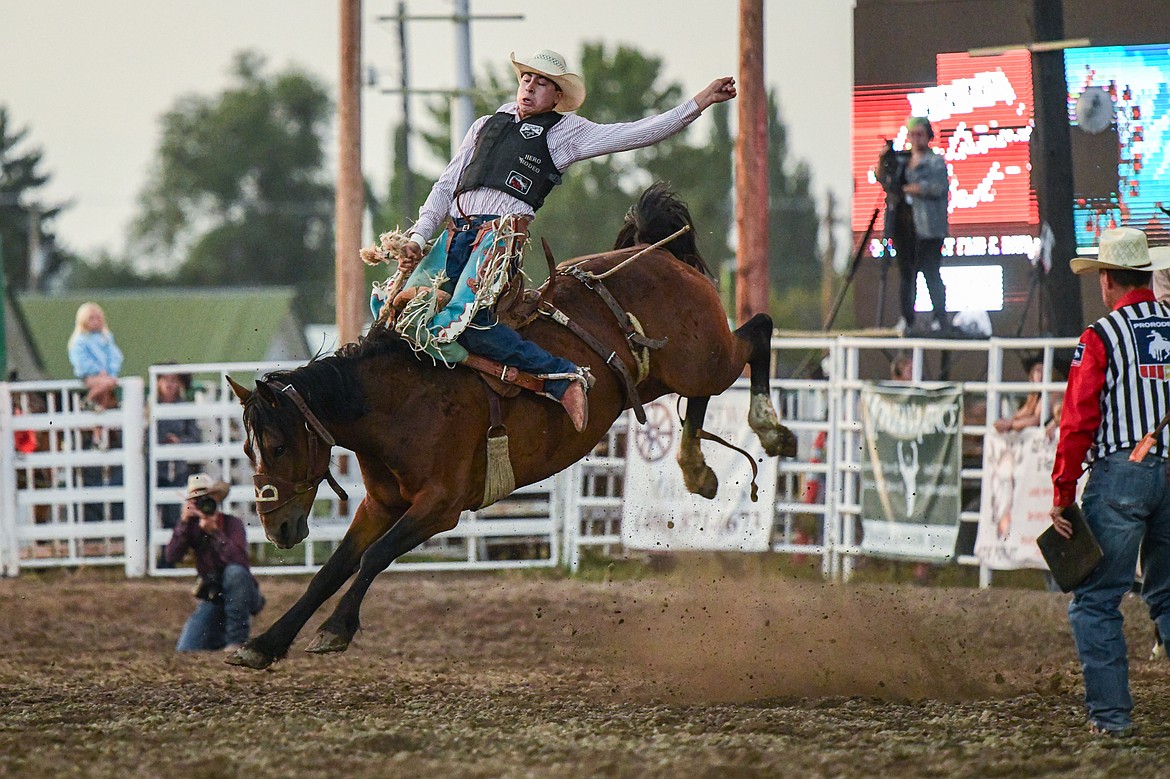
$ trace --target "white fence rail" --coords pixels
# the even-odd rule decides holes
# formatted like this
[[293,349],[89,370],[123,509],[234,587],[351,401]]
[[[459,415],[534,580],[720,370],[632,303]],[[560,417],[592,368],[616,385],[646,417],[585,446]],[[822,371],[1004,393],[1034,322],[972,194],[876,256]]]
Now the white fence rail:
[[[279,550],[265,541],[252,498],[250,462],[244,457],[239,405],[225,379],[227,374],[246,385],[264,373],[294,366],[280,363],[153,365],[146,385],[136,377],[121,381],[122,407],[106,412],[82,411],[78,382],[23,382],[0,385],[0,574],[15,575],[23,568],[87,565],[122,565],[129,576],[178,574],[161,561],[189,471],[207,470],[235,484],[225,509],[244,518],[257,573],[296,573],[316,570],[341,540],[364,489],[351,454],[335,449],[335,472],[351,498],[345,503],[327,489],[318,493],[307,541],[293,550]],[[784,421],[798,437],[798,457],[768,463],[778,471],[771,550],[817,558],[825,578],[849,577],[860,547],[860,426],[857,414],[859,393],[865,382],[890,379],[889,366],[898,355],[910,358],[913,382],[948,380],[962,383],[965,401],[962,523],[970,539],[978,519],[982,470],[980,439],[999,417],[1013,413],[1016,399],[1041,390],[1046,416],[1050,392],[1064,389],[1055,372],[1055,350],[1075,346],[1074,339],[959,341],[890,338],[814,337],[773,339],[773,355],[780,375],[814,377],[772,379],[773,392]],[[436,537],[394,565],[398,569],[456,569],[566,566],[575,571],[585,554],[622,555],[621,527],[626,449],[634,420],[627,413],[582,462],[483,511],[464,513],[456,529]],[[1044,384],[1003,381],[1005,363],[1025,354],[1044,357]],[[158,376],[179,371],[196,377],[196,390],[179,402],[162,403],[156,390]],[[37,442],[35,451],[19,451],[13,438],[18,431],[32,431]],[[991,571],[981,570],[981,583],[990,584]],[[967,553],[958,560],[969,565],[978,562]]]

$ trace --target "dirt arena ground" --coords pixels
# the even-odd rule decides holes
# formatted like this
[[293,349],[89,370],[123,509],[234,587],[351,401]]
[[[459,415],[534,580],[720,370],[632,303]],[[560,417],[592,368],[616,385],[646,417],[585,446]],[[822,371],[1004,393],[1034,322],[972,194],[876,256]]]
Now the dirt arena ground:
[[[1148,621],[1136,598],[1125,604],[1139,736],[1123,742],[1090,737],[1080,709],[1081,683],[1065,616],[1067,597],[1033,590],[824,584],[698,565],[641,581],[590,582],[546,574],[386,574],[374,585],[363,611],[364,630],[346,654],[319,658],[301,651],[325,614],[311,622],[288,658],[263,673],[228,667],[219,653],[178,657],[171,647],[191,606],[188,581],[123,581],[92,573],[29,575],[0,584],[0,776],[167,777],[772,777],[1135,777],[1163,775],[1170,750],[1170,662],[1148,663]],[[305,579],[264,579],[269,605],[258,621],[263,628],[300,595]]]

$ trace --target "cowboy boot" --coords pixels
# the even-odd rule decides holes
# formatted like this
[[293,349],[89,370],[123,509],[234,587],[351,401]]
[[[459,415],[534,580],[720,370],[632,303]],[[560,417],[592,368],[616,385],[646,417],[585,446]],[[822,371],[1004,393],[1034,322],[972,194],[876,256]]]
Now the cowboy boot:
[[561,403],[566,410],[577,432],[581,432],[588,423],[588,406],[587,393],[597,381],[587,366],[580,366],[573,374],[561,375],[570,379],[570,385],[560,400]]
[[568,414],[577,432],[581,432],[588,423],[588,400],[584,383],[579,381],[572,381],[560,401]]

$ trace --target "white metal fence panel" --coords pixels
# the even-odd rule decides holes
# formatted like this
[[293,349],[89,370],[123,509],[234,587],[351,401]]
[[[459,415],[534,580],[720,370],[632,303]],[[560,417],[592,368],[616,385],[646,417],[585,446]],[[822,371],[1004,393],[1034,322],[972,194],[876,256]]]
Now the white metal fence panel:
[[[241,407],[225,377],[229,374],[246,388],[267,372],[297,367],[291,363],[156,365],[150,368],[148,456],[150,537],[150,571],[158,575],[188,573],[167,568],[161,557],[182,504],[186,474],[206,470],[234,485],[225,503],[225,511],[243,518],[257,573],[303,573],[316,571],[345,535],[354,511],[366,493],[354,455],[339,448],[333,450],[335,476],[350,498],[344,502],[326,487],[319,490],[309,522],[309,537],[291,550],[280,550],[267,542],[255,507],[251,464],[244,455]],[[477,512],[464,512],[456,528],[433,538],[395,563],[392,570],[546,567],[559,564],[563,498],[561,481],[555,478],[519,489],[509,498]],[[181,402],[160,403],[157,387],[158,376],[179,371],[197,376],[195,393]],[[178,441],[165,437],[169,422],[189,422],[198,431],[196,441]]]
[[[120,381],[122,400],[120,408],[98,412],[82,408],[84,390],[78,382],[50,381],[0,385],[0,430],[0,458],[4,471],[0,501],[0,554],[4,573],[13,576],[22,568],[87,565],[122,565],[129,576],[142,576],[146,567],[145,475],[141,456],[143,441],[143,380],[134,376]],[[18,431],[36,441],[30,451],[16,448],[15,437]]]
[[[246,386],[265,372],[297,366],[280,363],[152,366],[147,390],[136,377],[122,380],[122,408],[103,412],[82,410],[79,382],[0,382],[0,574],[13,575],[26,566],[122,565],[129,575],[180,573],[163,565],[161,555],[181,503],[187,473],[204,469],[234,484],[225,508],[244,518],[258,573],[314,572],[339,543],[364,492],[352,453],[334,450],[334,472],[351,497],[343,502],[327,489],[318,493],[306,542],[291,550],[279,550],[265,540],[254,506],[250,463],[244,458],[240,407],[224,376],[228,373]],[[960,548],[977,527],[983,466],[981,440],[999,418],[1009,417],[1026,394],[1041,391],[1043,415],[1049,416],[1051,396],[1065,387],[1056,370],[1055,351],[1074,347],[1076,339],[1019,339],[961,340],[839,337],[773,338],[773,356],[778,375],[806,377],[772,379],[773,395],[784,421],[798,436],[798,457],[768,462],[778,474],[771,550],[818,558],[827,578],[847,578],[860,554],[860,456],[862,445],[857,399],[864,382],[889,379],[889,365],[898,355],[909,357],[913,382],[953,379],[965,362],[961,528]],[[556,566],[562,559],[575,571],[590,549],[601,555],[620,555],[626,447],[639,428],[627,412],[582,462],[483,511],[464,513],[456,529],[436,537],[394,565],[396,569],[451,569]],[[160,403],[156,385],[159,375],[181,371],[197,377],[195,392],[177,403]],[[1004,363],[1038,353],[1044,362],[1043,383],[1004,381]],[[31,452],[16,448],[15,432],[32,431],[37,445]],[[186,425],[194,434],[169,436],[176,425]],[[961,564],[978,564],[968,552],[958,557]],[[989,585],[992,572],[981,568],[980,582]]]

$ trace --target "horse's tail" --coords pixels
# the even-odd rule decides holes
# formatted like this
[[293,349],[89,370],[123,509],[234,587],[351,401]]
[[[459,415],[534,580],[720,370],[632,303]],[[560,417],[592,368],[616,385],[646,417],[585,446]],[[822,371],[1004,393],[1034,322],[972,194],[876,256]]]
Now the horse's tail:
[[652,244],[664,239],[684,226],[692,228],[663,246],[681,261],[695,268],[709,277],[713,276],[697,249],[694,226],[688,207],[665,182],[656,182],[644,191],[637,203],[627,211],[623,225],[615,242],[614,249],[628,248],[637,244]]

